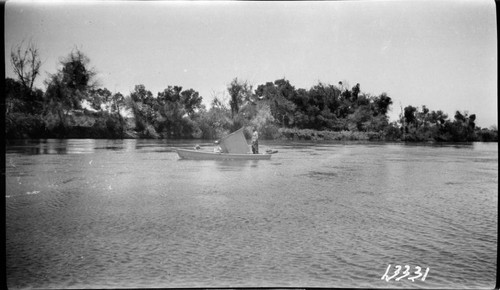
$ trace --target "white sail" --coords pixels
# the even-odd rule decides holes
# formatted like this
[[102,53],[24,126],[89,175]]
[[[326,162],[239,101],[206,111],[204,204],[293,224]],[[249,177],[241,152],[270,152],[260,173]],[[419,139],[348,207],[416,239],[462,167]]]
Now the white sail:
[[242,154],[249,153],[250,150],[245,137],[243,133],[243,128],[240,129],[220,139],[220,143],[219,145],[221,148],[223,153],[227,153]]

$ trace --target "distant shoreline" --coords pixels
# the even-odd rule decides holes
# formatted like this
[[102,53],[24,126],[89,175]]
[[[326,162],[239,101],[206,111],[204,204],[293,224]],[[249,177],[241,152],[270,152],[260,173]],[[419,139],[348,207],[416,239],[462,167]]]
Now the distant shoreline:
[[[498,135],[496,134],[489,139],[484,140],[462,141],[424,140],[406,140],[399,138],[391,138],[387,136],[382,132],[336,131],[304,129],[279,128],[271,138],[265,137],[259,139],[269,141],[355,141],[378,142],[424,143],[460,143],[483,142],[498,142]],[[26,133],[16,136],[10,136],[5,139],[8,140],[47,139],[107,139],[111,140],[130,139],[172,140],[190,140],[211,141],[215,139],[207,138],[175,138],[160,136],[145,136],[137,132],[129,130],[123,132],[123,137],[117,137],[116,133],[111,136],[107,136],[91,127],[77,126],[66,128],[65,132],[55,131],[38,132],[34,137]]]

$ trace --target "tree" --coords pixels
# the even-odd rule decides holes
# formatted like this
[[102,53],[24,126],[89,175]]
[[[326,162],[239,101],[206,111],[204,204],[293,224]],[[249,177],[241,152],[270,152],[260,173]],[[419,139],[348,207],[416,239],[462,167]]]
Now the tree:
[[410,105],[404,108],[404,115],[405,123],[411,123],[415,124],[416,122],[415,112],[417,111],[417,108]]
[[5,97],[6,113],[9,114],[9,113],[22,110],[23,103],[22,102],[19,97],[22,93],[23,88],[21,83],[15,80],[10,78],[6,78],[4,83],[5,89]]
[[431,111],[429,114],[429,120],[431,124],[434,124],[438,126],[439,127],[443,125],[446,121],[448,117],[448,115],[443,113],[441,110],[437,110],[439,111]]
[[178,137],[181,135],[182,127],[182,119],[186,112],[182,103],[181,104],[181,99],[182,87],[178,86],[168,86],[163,92],[159,92],[157,97],[158,103],[158,112],[161,117],[158,122],[156,128],[157,126],[158,131],[163,132],[169,137]]
[[375,110],[376,114],[379,114],[386,115],[388,111],[391,104],[393,103],[391,99],[386,93],[382,93],[380,96],[375,98],[374,100]]
[[347,89],[348,85],[347,86],[341,82],[339,82],[339,88],[340,92],[339,99],[339,105],[336,111],[336,114],[338,118],[343,118],[341,119],[347,118],[348,115],[354,113],[357,108],[357,102],[353,102],[351,99],[351,93],[352,92]]
[[159,92],[156,101],[157,106],[155,108],[157,115],[156,121],[154,125],[158,132],[162,132],[171,137],[190,137],[200,134],[200,130],[194,121],[199,118],[197,111],[203,109],[202,98],[197,91],[192,89],[184,90],[184,92],[180,86],[168,86],[163,92]]
[[348,116],[348,127],[350,131],[367,131],[371,124],[370,120],[371,121],[373,117],[373,112],[370,107],[371,106],[360,106],[353,113]]
[[269,104],[270,109],[274,120],[281,124],[281,126],[288,126],[293,124],[296,106],[292,100],[297,99],[295,89],[288,80],[282,79],[278,79],[274,83],[268,82],[264,85],[259,85],[256,90],[255,94],[261,99],[266,100]]
[[19,44],[16,48],[11,50],[11,56],[10,60],[14,70],[14,72],[23,86],[29,91],[32,91],[35,80],[39,73],[41,62],[38,50],[35,45],[30,41],[25,49],[23,47],[23,43]]
[[111,111],[120,114],[121,109],[125,107],[125,99],[123,95],[119,92],[114,94],[113,94],[111,98]]
[[112,95],[111,100],[111,108],[110,106],[111,111],[116,113],[118,117],[120,125],[120,136],[122,139],[124,134],[125,128],[125,123],[123,118],[120,112],[121,110],[125,105],[125,100],[124,96],[120,93],[119,92]]
[[235,78],[231,82],[227,87],[230,96],[230,100],[229,102],[231,110],[231,115],[233,119],[239,111],[240,106],[242,105],[244,101],[250,101],[252,93],[252,86],[247,83],[247,81],[242,82]]
[[149,133],[155,133],[151,131],[152,122],[156,119],[157,109],[153,109],[157,104],[157,100],[155,99],[150,91],[146,89],[144,85],[140,84],[135,86],[133,92],[131,92],[130,97],[129,105],[134,115],[136,128],[137,131],[145,132],[145,135],[152,135]]
[[106,88],[99,88],[97,89],[91,89],[89,92],[89,96],[88,98],[92,107],[96,110],[102,110],[101,105],[104,105],[109,108],[110,104],[112,100],[112,93]]
[[297,128],[303,129],[308,127],[310,123],[309,117],[306,110],[309,104],[309,92],[306,90],[301,88],[296,91],[296,93],[293,102],[296,106],[296,109],[293,116],[294,124]]
[[189,89],[181,92],[181,101],[184,106],[185,109],[189,116],[192,117],[196,110],[200,109],[201,107],[203,98],[200,96],[198,92],[192,89]]
[[34,83],[39,74],[41,63],[40,57],[37,46],[30,41],[25,48],[22,43],[11,49],[10,61],[14,72],[17,78],[17,82],[13,81],[5,80],[6,90],[6,103],[7,107],[6,114],[14,111],[32,114],[36,114],[42,111],[43,105],[43,92],[38,89],[34,89]]
[[358,97],[358,95],[360,92],[360,84],[358,83],[351,89],[352,93],[352,96],[354,101],[356,101]]
[[146,90],[145,86],[142,84],[134,86],[134,91],[133,91],[130,96],[133,101],[135,102],[148,103],[153,97],[152,93],[150,91]]
[[203,137],[209,139],[219,138],[227,134],[231,131],[231,126],[233,122],[231,115],[231,110],[226,106],[226,102],[220,100],[224,97],[215,95],[215,92],[211,103],[210,110],[202,113],[199,124],[203,133]]
[[326,129],[331,129],[336,128],[337,119],[336,115],[338,112],[340,101],[339,103],[340,90],[332,85],[327,85],[320,82],[307,92],[308,100],[303,106],[299,106],[299,102],[294,103],[298,106],[298,110],[301,110],[308,114],[310,122],[307,128],[319,129],[317,130]]
[[473,141],[476,139],[475,130],[475,123],[476,115],[474,114],[470,115],[466,112],[462,114],[460,111],[456,111],[454,118],[456,119],[452,123],[448,122],[446,127],[451,134],[453,141]]
[[76,109],[80,109],[82,100],[87,99],[89,91],[97,87],[97,82],[95,79],[96,73],[94,69],[89,67],[90,59],[83,53],[77,49],[60,61],[61,67],[55,74],[49,75],[49,78],[46,82],[47,88],[45,96],[49,104],[49,108],[53,111],[56,111],[59,116],[61,125],[65,126],[65,119],[69,112]]
[[36,89],[30,92],[23,86],[21,82],[10,78],[6,78],[4,83],[5,87],[5,96],[6,114],[15,113],[38,114],[42,111],[43,107],[43,93],[40,89]]

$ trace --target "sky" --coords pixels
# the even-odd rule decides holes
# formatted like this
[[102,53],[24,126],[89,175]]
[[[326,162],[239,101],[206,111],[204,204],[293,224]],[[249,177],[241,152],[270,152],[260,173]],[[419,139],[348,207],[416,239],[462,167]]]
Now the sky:
[[169,86],[180,86],[198,91],[208,107],[214,95],[227,99],[226,86],[235,78],[250,83],[255,90],[258,85],[284,78],[297,88],[309,89],[320,82],[335,85],[342,81],[352,87],[359,82],[362,92],[374,96],[386,93],[394,101],[389,117],[395,121],[403,108],[410,105],[420,108],[424,105],[431,110],[442,110],[452,119],[456,110],[477,115],[476,124],[482,127],[497,126],[497,42],[495,4],[493,0],[451,0],[417,1],[407,0],[367,1],[279,1],[275,2],[253,1],[148,1],[144,2],[122,1],[64,1],[7,1],[5,8],[5,41],[6,77],[15,77],[9,62],[11,49],[22,43],[33,42],[38,47],[42,61],[41,74],[34,86],[45,90],[44,81],[49,74],[57,71],[60,60],[77,48],[87,55],[101,85],[111,91],[129,95],[136,85],[142,84],[155,96]]

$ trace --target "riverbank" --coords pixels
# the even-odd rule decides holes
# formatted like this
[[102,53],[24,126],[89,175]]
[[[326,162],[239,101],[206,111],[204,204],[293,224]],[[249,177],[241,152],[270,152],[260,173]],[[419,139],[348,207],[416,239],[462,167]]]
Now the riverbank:
[[[333,131],[321,131],[308,129],[280,128],[278,131],[279,135],[276,139],[285,140],[300,140],[323,141],[372,141],[389,140],[385,134],[381,132],[370,132],[348,131],[341,131],[337,132]],[[394,138],[390,138],[391,141],[398,141]]]
[[[7,139],[191,139],[210,140],[222,137],[217,135],[210,138],[203,138],[203,132],[193,135],[174,138],[165,133],[156,131],[152,125],[147,126],[141,131],[137,131],[134,118],[121,118],[116,115],[105,113],[96,113],[80,112],[66,116],[64,127],[57,116],[43,117],[36,115],[18,113],[7,115],[5,131]],[[414,131],[403,134],[403,129],[391,126],[386,130],[377,132],[353,131],[345,130],[337,131],[290,128],[281,128],[274,125],[267,125],[259,129],[261,140],[299,140],[322,141],[394,141],[417,142],[461,142],[466,141],[471,142],[475,141],[484,142],[498,142],[498,130],[476,128],[472,137],[467,140],[456,139],[453,134],[428,134],[428,130],[425,134]]]

